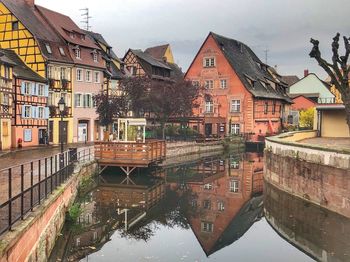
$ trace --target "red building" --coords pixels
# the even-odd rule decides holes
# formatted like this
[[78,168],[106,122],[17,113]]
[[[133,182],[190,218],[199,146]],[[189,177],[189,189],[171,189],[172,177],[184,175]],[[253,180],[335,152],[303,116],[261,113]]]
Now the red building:
[[303,95],[299,95],[293,98],[293,104],[291,107],[292,110],[296,110],[298,111],[303,110],[307,110],[307,109],[315,107],[317,104],[316,102],[309,98]]
[[230,134],[250,134],[250,139],[255,140],[268,134],[278,133],[282,127],[282,121],[289,106],[291,101],[286,92],[287,86],[282,80],[280,76],[270,67],[262,62],[247,45],[238,41],[221,36],[211,32],[202,45],[185,75],[186,79],[193,81],[194,84],[204,86],[205,90],[199,99],[200,106],[194,110],[194,115],[198,120],[190,123],[191,127],[198,130],[202,134],[206,136],[222,136]]

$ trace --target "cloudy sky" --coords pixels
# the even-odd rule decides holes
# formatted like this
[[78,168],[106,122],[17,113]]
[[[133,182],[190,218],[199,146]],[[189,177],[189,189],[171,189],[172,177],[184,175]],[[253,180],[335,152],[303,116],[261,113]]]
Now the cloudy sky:
[[37,4],[63,13],[70,16],[78,25],[82,26],[80,8],[89,8],[92,17],[90,21],[93,31],[103,34],[118,55],[122,57],[128,48],[142,48],[170,42],[176,61],[185,71],[204,40],[210,31],[242,41],[248,45],[255,51],[262,61],[265,61],[265,50],[268,50],[268,65],[277,66],[279,72],[283,74],[294,74],[302,76],[304,69],[308,68],[310,72],[317,72],[323,79],[325,75],[314,60],[310,59],[308,55],[311,48],[310,37],[320,40],[321,49],[326,57],[330,58],[330,46],[332,39],[336,32],[350,36],[350,17],[348,13],[350,9],[350,0],[221,0],[215,1],[199,0],[58,0],[36,0]]

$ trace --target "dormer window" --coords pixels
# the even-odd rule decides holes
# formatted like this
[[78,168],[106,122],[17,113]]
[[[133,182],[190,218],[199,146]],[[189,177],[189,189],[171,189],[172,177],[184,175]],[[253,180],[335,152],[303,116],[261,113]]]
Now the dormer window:
[[45,44],[46,49],[49,54],[52,54],[52,52],[51,48],[49,44]]
[[65,52],[63,48],[64,47],[59,47],[59,51],[62,56],[65,56]]
[[14,21],[13,23],[12,21],[12,30],[14,31],[19,30],[19,22],[18,21]]
[[75,38],[75,34],[72,32],[69,33],[69,34],[72,39],[74,39]]
[[94,62],[98,62],[98,55],[96,51],[94,51],[93,54],[93,58]]
[[74,50],[75,54],[75,56],[77,59],[81,59],[81,51],[79,47],[80,46],[76,46]]

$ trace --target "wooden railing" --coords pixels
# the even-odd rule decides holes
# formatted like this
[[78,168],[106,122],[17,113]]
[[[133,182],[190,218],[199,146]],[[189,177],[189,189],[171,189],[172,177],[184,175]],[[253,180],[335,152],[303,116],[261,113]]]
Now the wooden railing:
[[103,165],[118,166],[147,166],[152,163],[160,161],[164,159],[166,155],[166,146],[165,141],[155,140],[149,140],[144,143],[126,142],[95,142],[95,157],[98,162]]

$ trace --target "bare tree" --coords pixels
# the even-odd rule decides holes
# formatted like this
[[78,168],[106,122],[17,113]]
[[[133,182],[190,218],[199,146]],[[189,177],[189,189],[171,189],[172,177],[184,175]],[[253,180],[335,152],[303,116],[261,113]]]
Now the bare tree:
[[348,63],[350,52],[350,46],[349,42],[350,38],[343,37],[345,49],[345,54],[342,56],[339,55],[339,41],[340,35],[338,32],[333,39],[332,46],[332,63],[328,62],[323,58],[319,49],[319,41],[311,38],[310,42],[314,45],[310,53],[310,57],[315,58],[318,63],[327,73],[330,77],[332,83],[342,96],[342,100],[345,107],[347,123],[350,131],[350,90],[349,77],[350,67]]

